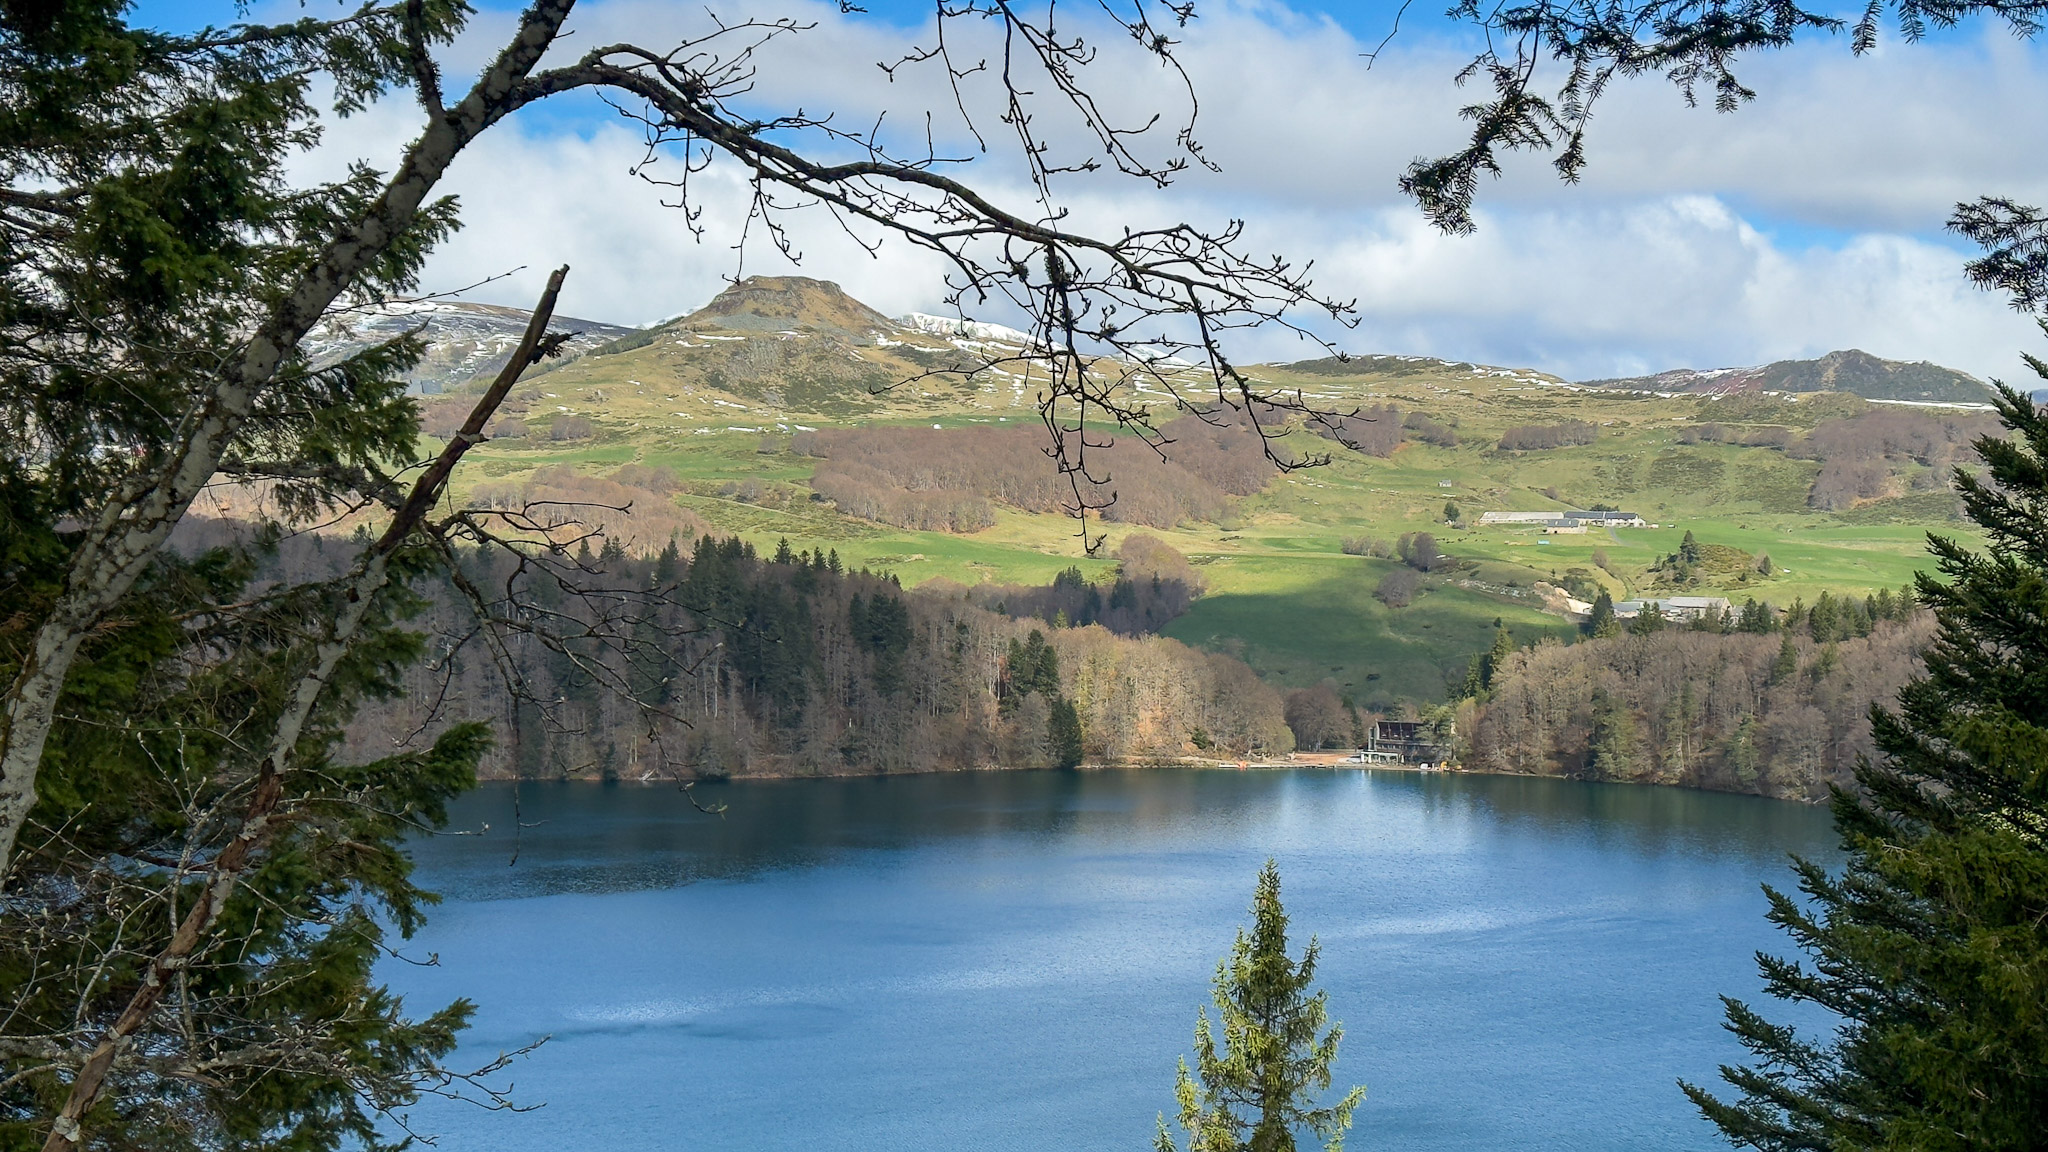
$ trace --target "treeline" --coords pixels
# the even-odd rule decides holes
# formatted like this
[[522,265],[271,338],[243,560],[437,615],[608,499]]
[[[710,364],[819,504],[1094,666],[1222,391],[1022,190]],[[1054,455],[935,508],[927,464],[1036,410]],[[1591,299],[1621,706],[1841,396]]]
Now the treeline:
[[1346,748],[1363,748],[1367,742],[1367,729],[1377,720],[1383,718],[1379,713],[1360,706],[1329,683],[1287,692],[1284,700],[1285,716],[1297,749],[1311,751]]
[[1917,609],[1909,586],[1895,592],[1884,589],[1866,596],[1837,595],[1823,590],[1810,607],[1801,597],[1782,610],[1771,603],[1750,598],[1724,612],[1712,608],[1696,615],[1668,617],[1653,605],[1625,623],[1614,615],[1612,599],[1604,589],[1597,591],[1587,620],[1581,626],[1584,632],[1596,638],[1606,638],[1626,632],[1642,636],[1672,628],[1717,635],[1741,634],[1768,635],[1781,632],[1797,634],[1818,644],[1869,636],[1882,623],[1907,621]]
[[[1865,502],[1907,494],[1908,490],[1937,491],[1946,487],[1950,469],[1977,461],[1971,445],[1979,436],[2000,434],[1999,422],[1991,415],[1936,416],[1914,411],[1887,409],[1823,421],[1803,436],[1783,426],[1769,425],[1757,427],[1708,422],[1681,430],[1680,443],[1720,443],[1780,450],[1790,457],[1818,461],[1821,466],[1809,490],[1807,504],[1820,510],[1840,511]],[[1913,473],[1913,464],[1927,470]]]
[[[1873,702],[1890,700],[1919,666],[1918,654],[1933,635],[1932,616],[1922,611],[1904,620],[1880,620],[1863,635],[1817,641],[1799,631],[1725,633],[1669,628],[1561,645],[1551,641],[1507,654],[1492,671],[1488,693],[1473,713],[1466,762],[1486,770],[1599,780],[1671,784],[1806,800],[1822,799],[1829,784],[1848,785],[1857,756],[1875,752],[1867,714]],[[1840,617],[1818,621],[1825,634],[1840,637]]]
[[496,654],[461,605],[436,603],[421,622],[443,637],[438,660],[410,671],[403,695],[366,711],[350,733],[360,752],[378,752],[453,720],[489,720],[499,739],[483,770],[491,776],[657,778],[876,773],[1141,761],[1215,748],[1234,755],[1291,748],[1280,696],[1238,661],[1161,638],[1130,639],[1093,627],[1046,630],[980,608],[961,592],[906,592],[884,575],[841,571],[836,554],[782,550],[765,558],[740,541],[700,537],[687,555],[672,544],[653,556],[632,557],[613,542],[564,571],[480,556],[464,559],[471,586],[507,590],[520,605],[516,619],[551,621],[552,641],[538,627],[501,629]]
[[821,465],[811,480],[813,490],[848,515],[913,530],[969,534],[993,526],[995,509],[990,500],[972,491],[953,489],[918,491],[893,487],[891,477],[882,470],[857,462]]
[[1187,611],[1206,585],[1195,568],[1180,552],[1149,535],[1133,532],[1117,546],[1118,569],[1106,584],[1091,583],[1077,566],[1060,572],[1050,585],[1021,585],[987,582],[970,587],[946,581],[933,581],[923,588],[933,594],[963,596],[976,606],[1017,619],[1036,619],[1056,628],[1101,626],[1121,636],[1151,635]]
[[1501,437],[1498,446],[1502,451],[1521,451],[1544,450],[1591,444],[1598,439],[1598,427],[1588,421],[1567,420],[1553,425],[1527,425],[1510,428]]
[[1318,435],[1349,444],[1357,450],[1378,457],[1390,457],[1404,442],[1413,441],[1454,448],[1459,440],[1454,430],[1430,416],[1419,412],[1408,413],[1405,417],[1396,405],[1384,404],[1364,407],[1351,415],[1309,425]]
[[[1051,513],[1067,510],[1074,500],[1069,482],[1047,463],[1042,436],[1029,429],[984,427],[945,429],[881,427],[802,432],[791,439],[792,450],[821,459],[812,481],[813,489],[851,514],[912,529],[972,532],[993,523],[993,504],[1030,512]],[[1090,472],[1110,481],[1103,492],[1089,494],[1090,499],[1115,496],[1103,515],[1110,521],[1169,528],[1185,521],[1217,520],[1227,512],[1231,498],[1261,492],[1277,469],[1264,455],[1258,432],[1240,422],[1216,426],[1190,416],[1165,424],[1160,431],[1173,443],[1167,460],[1134,437],[1120,437],[1113,446],[1088,449]]]
[[1458,561],[1440,550],[1433,535],[1427,532],[1407,532],[1390,541],[1383,538],[1367,536],[1347,537],[1340,544],[1343,554],[1379,559],[1398,559],[1403,563],[1424,572],[1455,566]]

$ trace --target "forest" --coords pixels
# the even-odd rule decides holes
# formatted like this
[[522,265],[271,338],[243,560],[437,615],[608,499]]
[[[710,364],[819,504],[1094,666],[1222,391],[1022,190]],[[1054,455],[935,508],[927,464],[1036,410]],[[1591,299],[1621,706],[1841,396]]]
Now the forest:
[[525,565],[502,554],[463,557],[468,586],[496,591],[503,648],[490,652],[471,605],[440,597],[416,623],[436,638],[436,659],[409,669],[402,693],[367,707],[350,730],[351,752],[384,755],[454,721],[488,720],[500,739],[479,767],[485,777],[643,779],[856,774],[1145,762],[1213,750],[1228,754],[1283,753],[1292,747],[1280,695],[1237,660],[1138,632],[1146,610],[1188,595],[1169,558],[1127,547],[1125,574],[1105,594],[1089,585],[1104,624],[1122,624],[1125,636],[1076,617],[1053,624],[984,608],[963,588],[905,591],[892,576],[844,569],[835,552],[781,550],[764,557],[739,539],[699,536],[687,552],[672,542],[653,555],[632,556],[613,538],[562,566]]
[[629,553],[654,553],[672,538],[685,540],[709,533],[710,527],[689,509],[673,500],[680,487],[671,471],[631,463],[602,476],[589,475],[564,464],[540,467],[522,481],[485,481],[472,488],[466,502],[471,508],[517,514],[545,530],[591,531],[616,542]]
[[1828,599],[1805,611],[1806,626],[1725,633],[1669,627],[1588,640],[1567,646],[1549,642],[1507,654],[1490,673],[1490,688],[1472,716],[1468,762],[1481,770],[1623,782],[1670,784],[1811,801],[1824,799],[1829,785],[1849,786],[1858,756],[1875,755],[1869,712],[1872,703],[1889,701],[1920,668],[1919,655],[1935,631],[1928,612],[1871,622],[1869,609]]

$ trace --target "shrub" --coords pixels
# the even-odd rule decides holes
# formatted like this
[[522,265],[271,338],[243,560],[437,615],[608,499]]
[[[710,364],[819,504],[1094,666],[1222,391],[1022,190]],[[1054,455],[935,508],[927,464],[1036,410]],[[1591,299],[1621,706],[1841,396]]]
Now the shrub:
[[1430,532],[1404,533],[1397,542],[1397,551],[1402,562],[1419,571],[1428,572],[1447,566],[1451,558],[1441,552]]
[[549,428],[549,438],[554,441],[567,441],[589,439],[596,433],[591,421],[584,417],[568,415],[558,415],[552,418]]
[[1410,568],[1399,568],[1390,572],[1381,579],[1374,592],[1375,597],[1391,608],[1403,608],[1409,605],[1421,584],[1420,576]]

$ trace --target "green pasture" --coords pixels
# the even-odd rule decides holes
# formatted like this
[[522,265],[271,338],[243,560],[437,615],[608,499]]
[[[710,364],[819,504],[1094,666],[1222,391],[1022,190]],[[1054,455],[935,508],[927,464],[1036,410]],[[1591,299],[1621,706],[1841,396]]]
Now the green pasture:
[[1448,684],[1462,682],[1470,655],[1491,643],[1496,619],[1508,626],[1521,643],[1570,633],[1573,627],[1524,603],[1438,582],[1430,581],[1407,608],[1391,609],[1373,598],[1373,590],[1394,563],[1341,555],[1298,553],[1196,556],[1212,589],[1167,629],[1167,634],[1190,644],[1236,655],[1272,683],[1291,687],[1310,686],[1326,680],[1361,704],[1390,707],[1400,700],[1430,701],[1442,698]]

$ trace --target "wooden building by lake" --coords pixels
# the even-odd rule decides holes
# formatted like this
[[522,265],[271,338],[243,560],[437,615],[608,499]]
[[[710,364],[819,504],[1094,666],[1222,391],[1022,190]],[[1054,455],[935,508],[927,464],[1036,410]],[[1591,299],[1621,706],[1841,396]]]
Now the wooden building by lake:
[[1366,753],[1369,758],[1393,757],[1401,763],[1441,763],[1449,757],[1449,750],[1439,743],[1433,726],[1420,722],[1379,720],[1368,729]]

